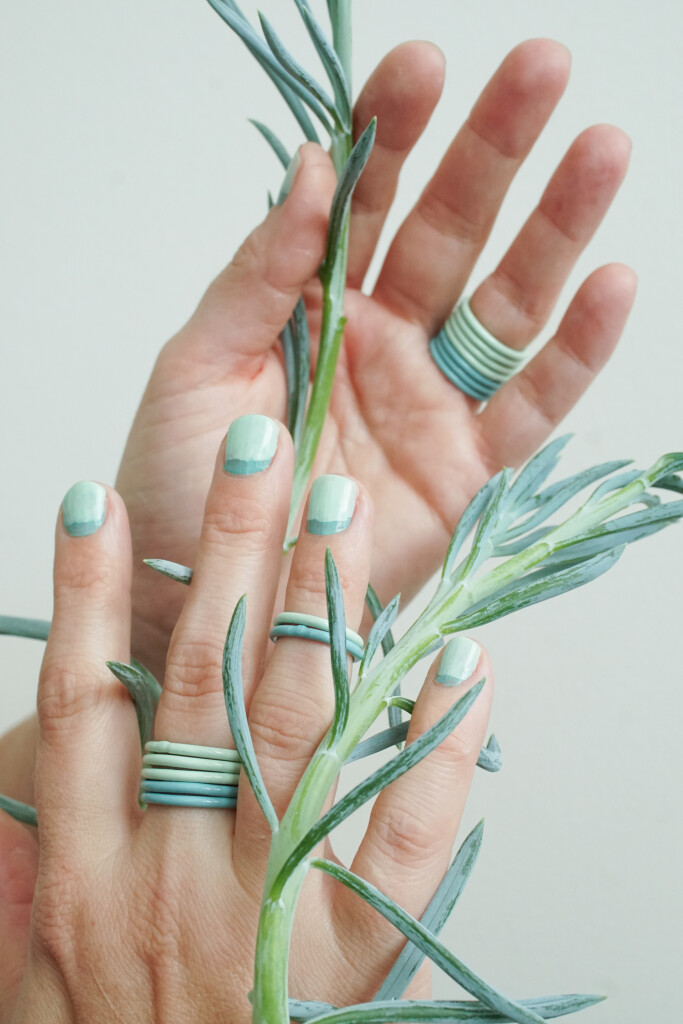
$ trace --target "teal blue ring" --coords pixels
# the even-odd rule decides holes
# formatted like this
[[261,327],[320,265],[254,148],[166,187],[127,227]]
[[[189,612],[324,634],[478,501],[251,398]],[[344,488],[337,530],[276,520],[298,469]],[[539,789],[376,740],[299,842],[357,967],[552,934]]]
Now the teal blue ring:
[[208,783],[195,783],[142,779],[141,789],[142,793],[155,792],[224,797],[231,797],[236,796],[238,787],[234,785],[224,785]]
[[457,350],[448,339],[443,330],[436,340],[440,352],[446,364],[451,366],[455,372],[458,372],[471,381],[474,385],[487,393],[489,398],[505,381],[497,381],[484,375],[469,362],[464,354]]
[[[311,627],[299,625],[279,625],[273,627],[270,632],[270,638],[275,641],[279,637],[290,637],[313,640],[321,643],[330,644],[330,636],[329,632]],[[346,649],[348,654],[352,657],[354,661],[360,661],[363,655],[363,650],[357,645],[352,643],[347,640]]]
[[164,793],[140,792],[140,799],[143,804],[158,804],[172,806],[212,808],[235,808],[237,802],[236,797],[225,798],[206,796],[188,795]]
[[[435,364],[448,380],[466,394],[480,401],[484,401],[491,397],[500,386],[488,381],[486,387],[482,386],[473,376],[476,372],[469,364],[465,370],[461,365],[456,369],[457,363],[463,360],[450,360],[450,354],[456,354],[454,350],[443,352],[444,340],[440,335],[430,341],[430,351]],[[446,339],[445,344],[451,345]]]

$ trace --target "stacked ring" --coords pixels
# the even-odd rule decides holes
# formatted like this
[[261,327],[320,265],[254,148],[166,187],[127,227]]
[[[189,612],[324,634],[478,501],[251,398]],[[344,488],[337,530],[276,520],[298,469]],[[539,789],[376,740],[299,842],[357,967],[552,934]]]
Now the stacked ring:
[[241,760],[237,752],[231,749],[160,741],[148,741],[145,745],[141,775],[140,800],[142,804],[159,804],[175,806],[182,806],[234,808],[236,803]]
[[[329,644],[330,640],[329,621],[324,618],[303,613],[285,612],[276,617],[269,635],[274,642],[280,637],[293,637],[313,640],[319,642]],[[346,632],[346,644],[347,652],[356,662],[363,657],[363,638],[358,634],[347,627]]]
[[514,376],[525,362],[526,356],[524,352],[513,349],[499,341],[480,323],[471,310],[468,299],[464,299],[455,309],[440,332],[430,343],[430,350],[435,363],[450,381],[471,397],[484,401],[491,397],[503,384]]

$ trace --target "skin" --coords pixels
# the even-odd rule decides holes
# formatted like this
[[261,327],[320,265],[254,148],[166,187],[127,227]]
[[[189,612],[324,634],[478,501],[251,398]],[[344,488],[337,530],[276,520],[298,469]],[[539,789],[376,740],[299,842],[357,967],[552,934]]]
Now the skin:
[[[401,590],[404,605],[439,565],[458,517],[477,488],[503,465],[518,466],[538,448],[584,392],[614,351],[635,296],[635,274],[620,263],[595,269],[572,299],[556,333],[515,379],[504,386],[483,410],[449,383],[432,362],[427,345],[460,296],[493,225],[508,187],[563,93],[570,72],[567,49],[550,40],[530,40],[514,48],[491,79],[392,243],[372,294],[362,293],[364,279],[394,195],[400,168],[424,130],[441,92],[445,67],[442,53],[429,43],[407,43],[388,54],[365,85],[354,111],[357,134],[376,113],[379,136],[356,193],[352,213],[346,330],[333,397],[315,471],[354,474],[374,499],[376,527],[366,573],[383,602]],[[228,421],[252,410],[284,418],[286,391],[278,335],[303,291],[314,336],[321,302],[316,273],[322,257],[334,176],[328,156],[315,146],[302,147],[302,164],[287,202],[270,213],[208,289],[190,320],[162,349],[132,428],[116,484],[130,515],[132,538],[132,652],[161,678],[169,656],[165,686],[174,693],[173,630],[192,605],[190,590],[159,578],[140,563],[143,557],[163,557],[199,567],[199,536],[216,447]],[[471,302],[475,314],[501,341],[521,349],[535,339],[551,315],[567,275],[604,216],[625,174],[631,147],[624,133],[609,125],[596,125],[581,133],[565,154],[540,200],[494,272],[473,290]],[[20,919],[30,911],[37,852],[19,839],[27,831],[3,814],[0,824],[0,880],[10,913]],[[29,803],[40,803],[33,786],[38,724],[34,718],[20,724],[0,742],[0,791]],[[207,679],[218,663],[232,604],[218,620],[203,623],[202,645],[196,649]],[[272,612],[281,611],[292,560],[280,558]],[[287,694],[281,679],[271,697],[271,723],[281,720]],[[268,648],[256,646],[248,671],[252,686],[259,678]],[[236,515],[228,532],[243,540],[251,526],[247,515]],[[303,764],[292,754],[291,775],[298,777]],[[193,704],[181,735],[189,740]],[[376,849],[363,866],[369,878]],[[431,822],[436,836],[444,822]],[[420,854],[430,856],[426,840]]]
[[[241,783],[236,811],[137,805],[141,749],[132,701],[105,668],[106,657],[128,660],[130,651],[130,540],[124,503],[109,489],[105,524],[91,536],[71,538],[58,519],[56,534],[54,619],[39,680],[36,800],[41,849],[34,831],[11,820],[0,836],[5,883],[0,906],[0,1023],[5,1024],[61,1024],[79,1021],[173,1024],[191,1020],[201,1024],[246,1024],[251,1015],[247,994],[252,986],[253,952],[270,833],[246,781]],[[247,478],[227,475],[219,452],[197,552],[196,576],[170,642],[168,665],[155,725],[155,737],[233,746],[223,704],[220,666],[214,662],[213,627],[224,622],[242,592],[247,594],[249,608],[244,648],[250,727],[262,772],[278,816],[285,810],[301,771],[327,728],[333,704],[328,647],[303,640],[282,638],[262,671],[276,591],[293,471],[293,448],[286,428],[280,424],[278,449],[269,469]],[[493,690],[489,660],[483,653],[470,680],[453,689],[437,684],[434,663],[420,693],[407,742],[412,742],[484,675],[483,690],[458,728],[418,766],[379,795],[352,867],[420,916],[446,868],[488,722]],[[304,884],[290,955],[290,993],[344,1004],[371,998],[402,947],[402,937],[347,890],[313,870]],[[348,623],[354,629],[360,622],[371,557],[372,502],[361,486],[350,526],[335,536],[316,536],[303,530],[291,565],[285,608],[325,616],[324,553],[329,545],[341,577]],[[429,992],[428,972],[420,971],[408,994],[424,998]]]

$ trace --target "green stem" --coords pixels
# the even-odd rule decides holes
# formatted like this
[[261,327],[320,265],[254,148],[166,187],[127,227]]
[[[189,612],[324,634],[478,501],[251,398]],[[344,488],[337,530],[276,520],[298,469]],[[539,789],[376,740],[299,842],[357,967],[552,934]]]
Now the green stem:
[[253,1024],[290,1024],[288,997],[288,967],[291,933],[297,900],[308,866],[305,861],[290,878],[277,899],[264,896],[259,921],[256,944],[254,988],[252,1019]]
[[[345,322],[343,313],[348,255],[349,214],[347,214],[340,244],[336,252],[329,254],[321,272],[323,291],[322,322],[316,368],[302,436],[296,452],[294,477],[285,545],[285,551],[292,547],[296,539],[294,532],[300,509],[304,499],[329,405]],[[332,155],[338,174],[347,161],[352,149],[352,136],[345,133],[334,137],[332,147]]]

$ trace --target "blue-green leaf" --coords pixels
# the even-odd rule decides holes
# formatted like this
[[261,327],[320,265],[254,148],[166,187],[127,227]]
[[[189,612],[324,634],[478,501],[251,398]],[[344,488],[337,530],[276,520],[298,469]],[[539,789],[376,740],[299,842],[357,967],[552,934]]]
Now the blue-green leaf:
[[343,68],[348,89],[350,95],[352,90],[351,75],[351,50],[352,42],[351,19],[351,0],[327,0],[328,11],[332,27],[334,48],[339,58]]
[[46,640],[52,623],[48,620],[35,619],[11,616],[0,616],[0,635],[8,635],[41,640]]
[[246,594],[239,601],[233,614],[228,632],[224,649],[222,670],[224,695],[228,718],[235,746],[241,760],[243,769],[250,783],[255,796],[272,831],[277,832],[279,825],[277,817],[260,772],[247,719],[243,693],[241,664],[246,615]]
[[[420,920],[421,924],[435,936],[439,935],[464,889],[478,857],[482,845],[484,824],[482,819],[465,839]],[[400,999],[424,960],[425,952],[409,942],[404,948],[375,996],[376,1001]]]
[[642,471],[638,470],[632,470],[627,472],[618,474],[610,479],[605,481],[598,487],[594,491],[589,497],[584,504],[586,508],[594,505],[606,495],[627,485],[633,482],[642,475]]
[[266,41],[274,57],[289,76],[288,81],[296,81],[302,88],[301,97],[326,127],[330,126],[322,108],[328,111],[335,123],[340,129],[344,127],[340,115],[333,100],[322,87],[289,52],[280,39],[269,20],[259,11],[259,18]]
[[332,671],[335,696],[335,708],[333,720],[328,737],[328,749],[334,749],[342,736],[348,720],[349,706],[349,686],[347,662],[345,613],[342,587],[331,550],[327,547],[325,558],[326,597],[328,614]]
[[[408,939],[452,979],[486,1006],[520,1024],[545,1024],[544,1019],[534,1011],[519,1004],[492,987],[457,958],[424,926],[379,890],[344,867],[322,858],[313,858],[311,865],[329,874],[358,895],[392,924]],[[389,1021],[396,1020],[396,1016],[385,1018]]]
[[448,577],[452,574],[456,559],[467,537],[474,527],[490,500],[491,496],[497,485],[497,478],[493,477],[477,492],[468,505],[460,519],[455,530],[448,548],[442,571],[442,578]]
[[[358,743],[344,763],[348,764],[387,749],[402,742],[406,739],[410,723],[406,721],[377,733]],[[496,738],[492,735],[489,739],[487,746],[481,748],[477,762],[477,766],[489,772],[496,772],[502,768],[502,754]]]
[[118,681],[124,685],[132,699],[136,713],[142,749],[152,735],[156,711],[162,688],[156,679],[141,663],[134,661],[130,665],[114,661],[106,661],[107,666]]
[[299,443],[303,429],[310,377],[310,337],[304,299],[300,297],[294,309],[293,316],[291,321],[296,385],[296,411],[292,436],[296,447]]
[[291,161],[291,157],[286,148],[277,135],[265,124],[255,119],[249,119],[250,123],[256,128],[270,146],[286,171]]
[[302,103],[301,98],[313,108],[314,104],[320,111],[325,127],[330,131],[331,125],[313,97],[305,91],[301,85],[284,70],[244,16],[239,12],[235,5],[225,0],[207,0],[211,7],[235,32],[240,37],[247,48],[261,65],[279,90],[309,141],[320,142],[319,138],[311,120]]
[[185,585],[189,585],[193,576],[193,569],[184,565],[163,559],[144,559],[143,562],[155,571],[168,578],[172,579]]
[[484,770],[493,773],[502,770],[502,752],[495,735],[491,734],[486,746],[481,748],[477,762],[477,766]]
[[510,502],[516,509],[521,510],[524,504],[532,498],[559,462],[559,455],[571,438],[572,434],[566,434],[551,442],[542,449],[523,467],[510,487]]
[[[479,1024],[505,1024],[509,1017],[496,1012],[476,1001],[402,1001],[373,1002],[340,1008],[321,1002],[289,1000],[289,1012],[291,1020],[303,1024],[398,1024],[402,1022],[451,1022],[457,1024],[468,1022]],[[545,1020],[552,1019],[584,1010],[604,1000],[605,996],[571,994],[552,997],[541,997],[519,1000],[520,1005],[537,1013]]]
[[513,470],[506,468],[492,478],[492,491],[487,505],[481,517],[472,542],[472,549],[462,569],[461,578],[466,578],[474,573],[482,562],[493,553],[494,545],[493,536],[499,525],[509,499],[509,485]]
[[336,105],[345,128],[350,129],[352,117],[350,92],[346,80],[344,70],[336,53],[313,14],[307,0],[294,0],[306,26],[317,52],[326,71],[334,92]]
[[552,554],[543,563],[549,566],[573,559],[584,559],[636,541],[657,532],[683,517],[683,500],[672,502],[618,517],[603,523],[595,529],[579,535],[557,545]]
[[377,121],[374,117],[356,143],[339,177],[332,204],[328,229],[327,249],[324,263],[320,273],[323,278],[330,273],[337,255],[355,187],[367,163],[375,140]]
[[298,387],[294,349],[293,325],[291,319],[279,334],[283,353],[287,392],[287,427],[293,438],[294,436],[297,413]]
[[0,794],[0,810],[4,811],[16,820],[22,823],[37,827],[37,816],[35,808],[29,805],[4,795]]
[[[398,613],[400,601],[400,594],[397,595],[383,608],[377,594],[369,583],[366,593],[366,603],[374,620],[374,623],[369,635],[359,669],[359,682],[368,669],[380,644],[381,644],[385,657],[394,646],[394,640],[391,629]],[[401,724],[401,715],[398,707],[389,705],[388,714],[390,727],[395,727]],[[393,692],[393,696],[400,697],[400,681]]]
[[415,707],[415,700],[394,694],[387,701],[388,707],[394,707],[412,715]]
[[674,474],[669,476],[665,476],[658,479],[656,487],[680,493],[683,493],[683,479]]
[[417,739],[346,794],[309,830],[292,852],[283,866],[273,887],[282,886],[307,854],[326,836],[362,805],[429,754],[461,721],[480,693],[485,681],[481,679],[432,726]]

